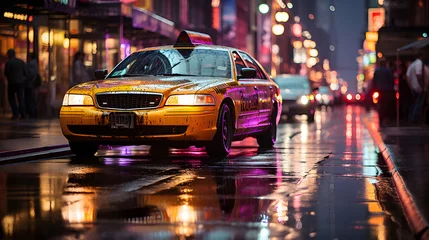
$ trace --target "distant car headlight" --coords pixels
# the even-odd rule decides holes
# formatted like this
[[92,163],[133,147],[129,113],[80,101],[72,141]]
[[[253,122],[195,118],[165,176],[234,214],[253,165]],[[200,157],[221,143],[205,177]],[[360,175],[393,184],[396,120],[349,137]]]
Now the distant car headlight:
[[319,101],[321,101],[322,97],[322,96],[319,92],[316,96],[316,100]]
[[168,98],[165,105],[168,106],[183,106],[200,105],[198,106],[207,105],[211,105],[211,106],[215,105],[215,101],[213,96],[209,95],[199,94],[189,94],[185,95],[173,95]]
[[92,97],[88,95],[76,94],[65,94],[62,105],[65,106],[93,106],[94,104]]
[[309,97],[307,96],[302,96],[298,99],[298,103],[303,105],[307,105],[309,102]]

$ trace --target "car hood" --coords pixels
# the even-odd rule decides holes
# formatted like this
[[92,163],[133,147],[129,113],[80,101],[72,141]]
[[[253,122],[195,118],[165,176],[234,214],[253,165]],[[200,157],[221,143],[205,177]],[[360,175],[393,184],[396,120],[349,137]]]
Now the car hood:
[[85,83],[76,86],[70,90],[70,93],[95,94],[105,92],[125,92],[132,91],[153,92],[160,93],[167,95],[178,93],[184,94],[189,93],[194,93],[207,87],[223,83],[231,79],[225,78],[203,77],[179,77],[175,76],[173,77],[132,77],[107,79]]
[[309,91],[305,89],[281,89],[281,94],[283,99],[286,100],[296,100],[299,98],[304,95],[308,95],[309,93]]

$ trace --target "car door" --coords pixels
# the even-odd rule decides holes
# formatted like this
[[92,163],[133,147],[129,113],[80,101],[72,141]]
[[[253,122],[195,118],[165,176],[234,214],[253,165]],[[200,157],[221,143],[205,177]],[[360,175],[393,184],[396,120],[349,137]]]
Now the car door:
[[240,107],[240,111],[237,115],[237,129],[236,134],[238,135],[245,134],[249,132],[254,131],[254,128],[258,126],[258,117],[259,113],[258,108],[258,98],[257,93],[255,90],[255,79],[240,78],[240,72],[242,68],[247,68],[247,66],[243,60],[237,52],[233,50],[232,54],[235,64],[239,86],[238,88],[238,97],[237,101]]
[[271,82],[258,65],[256,61],[251,56],[244,52],[239,51],[244,60],[247,66],[256,70],[255,86],[254,88],[257,93],[258,97],[258,125],[261,130],[266,126],[270,124],[271,114],[273,106],[272,99],[274,95],[273,92],[273,87]]

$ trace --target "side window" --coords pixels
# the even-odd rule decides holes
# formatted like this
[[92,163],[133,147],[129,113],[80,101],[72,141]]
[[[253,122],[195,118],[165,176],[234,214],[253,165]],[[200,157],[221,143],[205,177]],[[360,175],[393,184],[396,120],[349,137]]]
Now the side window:
[[239,55],[235,52],[233,52],[233,57],[235,62],[237,74],[237,76],[239,76],[242,68],[246,68],[246,66],[244,62]]
[[266,78],[262,71],[253,59],[247,54],[243,52],[240,52],[241,56],[243,57],[247,64],[250,68],[254,68],[255,69],[257,74],[257,78],[262,79],[266,79]]

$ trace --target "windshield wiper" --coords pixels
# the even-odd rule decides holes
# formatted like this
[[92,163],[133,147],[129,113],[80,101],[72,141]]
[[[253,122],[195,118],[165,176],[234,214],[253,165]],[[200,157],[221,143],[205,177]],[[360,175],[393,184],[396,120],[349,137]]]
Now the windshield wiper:
[[161,74],[157,74],[154,76],[199,76],[197,75],[188,74],[172,73],[163,73]]
[[108,78],[114,78],[129,77],[144,76],[155,76],[151,74],[122,74],[124,75],[111,76]]

